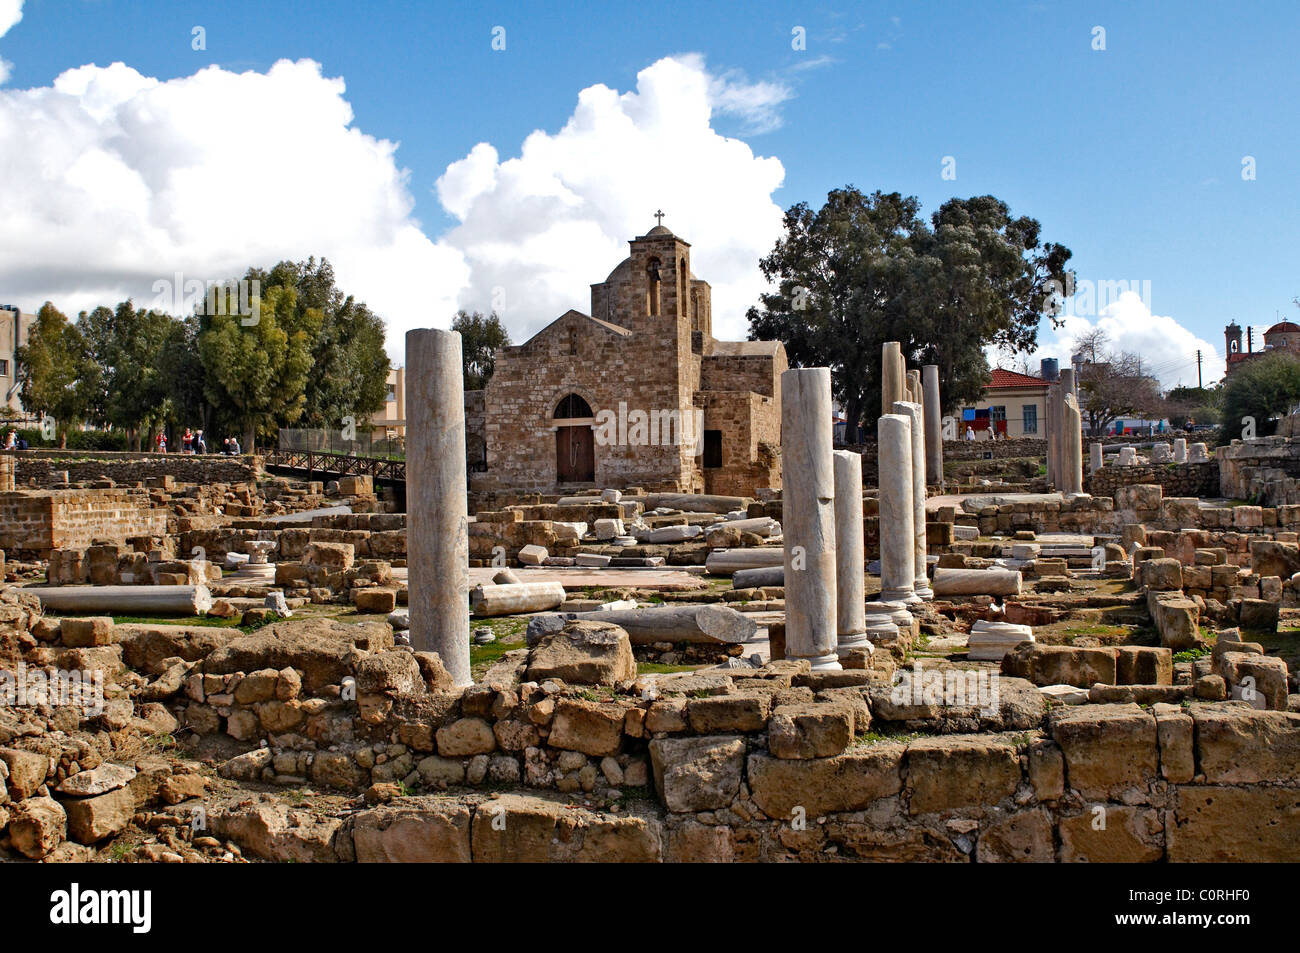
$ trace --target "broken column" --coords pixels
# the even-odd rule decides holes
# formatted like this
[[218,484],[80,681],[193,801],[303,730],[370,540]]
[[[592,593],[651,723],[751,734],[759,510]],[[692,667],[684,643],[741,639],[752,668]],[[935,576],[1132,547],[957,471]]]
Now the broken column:
[[1069,478],[1068,458],[1069,454],[1070,430],[1066,405],[1067,398],[1074,395],[1074,372],[1072,368],[1065,368],[1060,371],[1059,380],[1059,388],[1056,395],[1055,418],[1057,435],[1056,448],[1056,487],[1063,492],[1072,492],[1067,486]]
[[784,371],[781,378],[782,396],[782,488],[786,616],[786,659],[807,659],[814,670],[839,669],[837,642],[833,436],[830,369],[826,368],[803,368]]
[[1173,442],[1173,462],[1179,464],[1186,463],[1188,458],[1187,443],[1186,438],[1175,438]]
[[912,455],[910,477],[912,482],[913,520],[914,592],[921,599],[933,598],[927,574],[927,542],[925,505],[926,497],[924,411],[920,404],[912,402],[899,402],[894,405],[893,412],[908,416],[910,421],[910,435]]
[[837,653],[842,658],[851,651],[868,647],[870,643],[866,633],[865,600],[865,545],[863,527],[863,515],[861,455],[850,451],[834,451],[834,510],[836,541],[837,619]]
[[1075,396],[1070,392],[1063,397],[1062,406],[1063,432],[1062,437],[1062,467],[1064,476],[1062,490],[1065,494],[1078,494],[1083,492],[1082,479],[1082,450],[1081,413]]
[[1057,398],[1060,392],[1060,386],[1058,382],[1049,384],[1045,398],[1045,408],[1047,439],[1046,464],[1046,477],[1049,484],[1059,488],[1060,482],[1060,476],[1057,467],[1057,451],[1059,439],[1059,423],[1056,411]]
[[881,379],[882,395],[881,406],[883,414],[889,412],[895,402],[905,400],[905,370],[899,342],[884,342],[882,349]]
[[1103,449],[1103,445],[1100,443],[1090,443],[1090,462],[1089,466],[1090,472],[1095,472],[1103,467],[1104,462]]
[[926,475],[927,484],[943,486],[943,441],[939,384],[939,370],[937,365],[926,365],[923,369],[923,385]]
[[901,414],[886,414],[878,420],[879,520],[881,591],[879,599],[883,602],[920,602],[920,598],[915,592],[915,518],[911,472],[912,441],[910,416]]
[[461,336],[456,332],[418,328],[407,332],[407,487],[408,591],[411,645],[415,651],[436,651],[457,685],[471,685],[470,660],[466,449]]
[[910,370],[905,372],[906,388],[906,395],[905,400],[923,405],[921,372],[918,370]]

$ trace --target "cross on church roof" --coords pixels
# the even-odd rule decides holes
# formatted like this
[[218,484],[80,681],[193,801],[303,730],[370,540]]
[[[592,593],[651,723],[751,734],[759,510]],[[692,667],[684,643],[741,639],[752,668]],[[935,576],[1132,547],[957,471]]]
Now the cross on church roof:
[[658,210],[654,215],[656,217],[658,225],[661,225],[664,214],[662,210]]

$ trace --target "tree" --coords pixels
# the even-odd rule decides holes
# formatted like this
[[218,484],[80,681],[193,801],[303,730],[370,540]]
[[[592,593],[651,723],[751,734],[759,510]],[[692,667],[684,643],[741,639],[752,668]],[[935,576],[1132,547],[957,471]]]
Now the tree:
[[85,419],[92,397],[91,388],[86,382],[93,376],[92,367],[85,341],[76,327],[50,303],[46,302],[38,312],[35,324],[30,329],[27,344],[17,349],[17,359],[21,401],[26,409],[54,419],[61,446],[66,447],[67,427]]
[[1031,218],[1012,218],[1005,204],[990,196],[950,200],[932,215],[929,225],[919,217],[919,200],[896,193],[863,193],[850,186],[829,193],[826,203],[816,213],[804,202],[794,206],[785,215],[785,234],[759,265],[776,292],[760,295],[761,307],[749,309],[750,339],[781,339],[793,366],[830,366],[835,397],[844,404],[846,418],[852,425],[879,415],[881,345],[896,339],[912,366],[932,363],[939,366],[943,407],[948,410],[977,397],[990,377],[983,348],[993,344],[1021,351],[1033,348],[1040,318],[1052,303],[1053,281],[1064,286],[1069,249],[1040,241],[1040,224]]
[[1222,443],[1242,437],[1244,418],[1253,418],[1256,436],[1270,436],[1277,427],[1273,417],[1289,414],[1300,401],[1300,358],[1284,351],[1275,351],[1252,359],[1237,366],[1226,379],[1223,386]]
[[476,310],[472,315],[460,309],[453,320],[451,330],[458,332],[462,335],[462,354],[464,390],[483,390],[494,371],[495,350],[511,345],[509,334],[494,311],[486,317]]
[[311,342],[312,371],[306,383],[305,402],[299,422],[312,427],[336,427],[346,415],[359,422],[383,408],[388,391],[387,380],[391,366],[385,347],[385,322],[360,301],[338,289],[330,262],[312,257],[300,263],[281,262],[269,271],[249,269],[245,280],[260,280],[263,293],[274,287],[292,288],[296,294],[295,321],[302,324],[308,311],[320,312],[320,325]]
[[1157,379],[1141,373],[1141,356],[1127,352],[1116,352],[1109,349],[1109,339],[1104,330],[1097,328],[1076,339],[1076,353],[1086,358],[1078,367],[1076,382],[1081,414],[1089,433],[1098,435],[1115,420],[1127,416],[1155,416],[1163,413],[1164,407]]
[[1207,388],[1185,386],[1173,388],[1164,397],[1164,414],[1175,428],[1182,429],[1192,424],[1206,424],[1217,422],[1222,415],[1223,403],[1223,388],[1219,386]]
[[252,452],[259,433],[272,437],[277,425],[296,422],[306,409],[306,385],[312,369],[312,344],[320,330],[324,317],[317,308],[298,313],[296,291],[291,287],[277,284],[265,289],[260,297],[253,299],[257,321],[246,325],[240,314],[206,315],[199,324],[198,349],[205,375],[205,394],[225,421],[243,432],[245,452]]
[[[107,397],[104,416],[107,423],[125,430],[129,445],[139,448],[143,431],[150,437],[172,419],[176,410],[174,395],[161,369],[170,330],[178,320],[162,312],[133,307],[132,300],[120,302],[104,326],[107,332],[95,345],[102,350],[95,358],[105,370]],[[89,326],[98,327],[100,323],[92,318]],[[97,309],[93,316],[107,309]]]

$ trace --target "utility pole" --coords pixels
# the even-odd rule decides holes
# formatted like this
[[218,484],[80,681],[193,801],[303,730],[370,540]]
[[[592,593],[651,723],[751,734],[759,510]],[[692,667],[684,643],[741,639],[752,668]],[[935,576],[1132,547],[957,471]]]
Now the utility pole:
[[1203,389],[1202,372],[1202,353],[1200,349],[1196,351],[1198,371],[1198,389]]

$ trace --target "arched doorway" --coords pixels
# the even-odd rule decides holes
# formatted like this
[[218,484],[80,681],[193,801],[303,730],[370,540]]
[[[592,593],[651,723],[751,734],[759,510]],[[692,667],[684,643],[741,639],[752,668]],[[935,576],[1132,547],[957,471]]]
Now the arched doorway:
[[558,483],[591,483],[595,480],[594,435],[592,428],[594,416],[590,405],[578,394],[569,394],[559,402],[554,415],[556,423],[556,478]]

